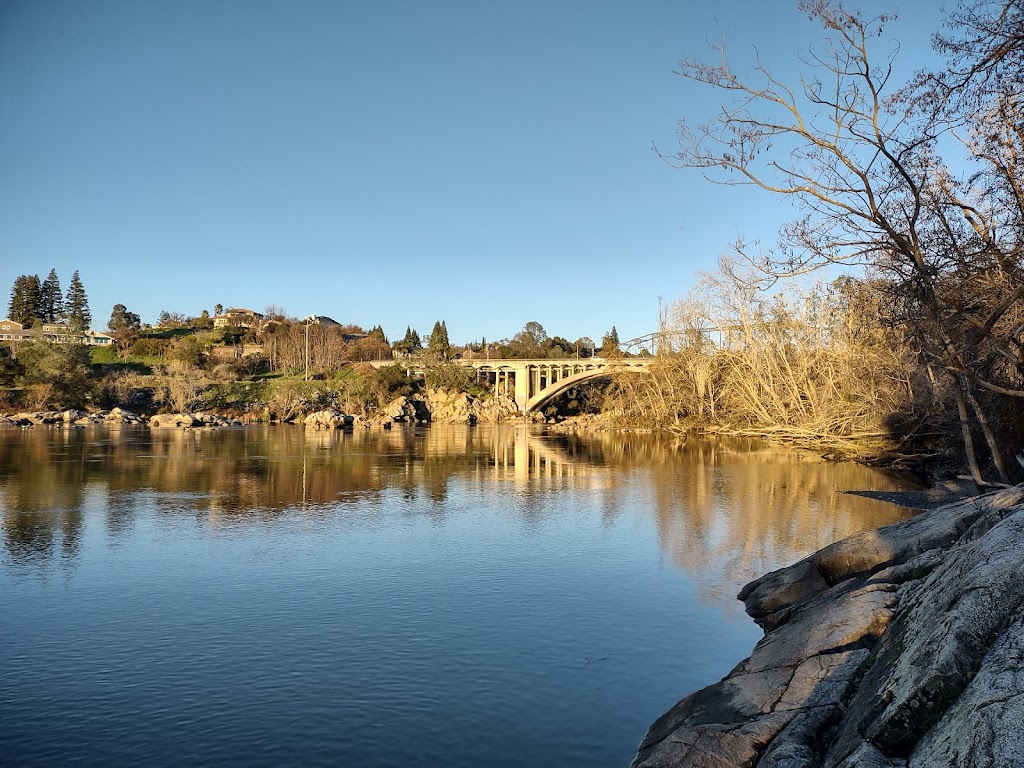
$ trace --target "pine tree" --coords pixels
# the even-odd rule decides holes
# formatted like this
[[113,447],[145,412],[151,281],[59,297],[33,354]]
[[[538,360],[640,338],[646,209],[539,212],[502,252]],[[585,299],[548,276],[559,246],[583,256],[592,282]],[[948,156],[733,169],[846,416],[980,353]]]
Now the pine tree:
[[37,275],[20,275],[15,281],[13,285],[7,314],[8,318],[27,327],[31,327],[34,321],[42,317],[41,304],[41,284]]
[[413,354],[422,349],[422,342],[417,332],[408,325],[404,337],[393,345],[393,349],[398,352],[406,354]]
[[52,268],[48,276],[42,285],[40,303],[40,317],[45,322],[53,323],[62,319],[64,312],[64,302],[59,280],[56,270]]
[[436,321],[429,339],[428,344],[430,351],[446,359],[448,358],[450,351],[450,344],[445,323],[442,321]]
[[71,279],[65,301],[65,311],[69,328],[76,331],[83,331],[88,329],[91,323],[91,313],[89,308],[88,299],[78,271],[76,270]]

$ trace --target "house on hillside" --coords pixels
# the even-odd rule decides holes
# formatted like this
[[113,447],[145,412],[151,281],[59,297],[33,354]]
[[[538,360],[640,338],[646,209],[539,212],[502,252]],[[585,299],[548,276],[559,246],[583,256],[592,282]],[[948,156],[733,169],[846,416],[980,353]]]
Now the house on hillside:
[[29,340],[33,337],[31,329],[26,329],[22,324],[12,320],[5,319],[0,322],[0,340],[6,343]]
[[249,309],[241,308],[228,308],[222,315],[218,315],[213,318],[213,322],[214,328],[234,327],[243,328],[253,328],[257,329],[262,327],[265,319],[264,315]]
[[37,336],[41,335],[43,339],[51,343],[67,343],[80,340],[80,334],[72,332],[67,323],[44,323],[38,328],[29,329],[34,332]]
[[311,325],[317,325],[325,327],[336,327],[342,325],[328,316],[316,315],[306,316],[303,322],[304,324]]
[[50,343],[77,343],[93,346],[110,346],[113,342],[113,338],[107,334],[89,329],[83,332],[73,332],[66,323],[44,323],[37,327],[26,328],[20,323],[9,319],[5,319],[0,322],[0,343],[12,343],[29,341],[40,338]]
[[92,330],[87,330],[83,335],[83,341],[86,345],[93,346],[108,346],[112,345],[114,341],[113,337],[105,333]]

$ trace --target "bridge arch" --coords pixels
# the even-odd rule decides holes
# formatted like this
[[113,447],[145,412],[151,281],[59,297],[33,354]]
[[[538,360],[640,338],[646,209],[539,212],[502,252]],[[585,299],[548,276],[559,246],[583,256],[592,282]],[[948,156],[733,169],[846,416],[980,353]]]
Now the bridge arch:
[[577,373],[555,382],[528,399],[522,408],[524,413],[529,414],[539,410],[550,401],[576,384],[585,381],[603,377],[608,377],[610,373],[609,369],[602,367]]
[[540,410],[551,400],[580,382],[609,376],[616,372],[625,370],[645,372],[650,372],[647,365],[619,365],[611,364],[583,371],[561,379],[549,385],[527,400],[522,409],[524,413],[528,414]]

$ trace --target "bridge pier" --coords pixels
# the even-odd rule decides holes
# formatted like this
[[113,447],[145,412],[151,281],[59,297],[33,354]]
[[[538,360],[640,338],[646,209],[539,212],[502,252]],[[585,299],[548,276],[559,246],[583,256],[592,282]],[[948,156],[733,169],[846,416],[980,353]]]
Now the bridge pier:
[[514,401],[521,411],[525,412],[527,403],[530,398],[530,371],[524,368],[515,372],[514,381]]

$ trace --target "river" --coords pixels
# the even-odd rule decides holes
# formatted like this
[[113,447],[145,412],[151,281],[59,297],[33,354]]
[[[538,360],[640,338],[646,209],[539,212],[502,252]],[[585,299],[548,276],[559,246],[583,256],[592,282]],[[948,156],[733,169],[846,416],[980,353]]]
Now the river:
[[530,427],[422,427],[350,434],[278,426],[223,430],[71,429],[0,429],[0,639],[0,764],[15,766],[626,766],[649,724],[685,694],[718,679],[749,653],[761,634],[733,596],[744,582],[851,533],[902,519],[909,511],[841,492],[848,489],[898,490],[910,483],[858,465],[827,463],[754,443],[621,434],[555,435]]

